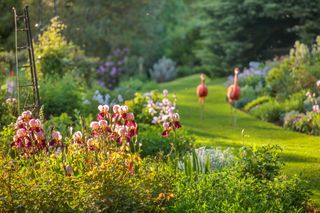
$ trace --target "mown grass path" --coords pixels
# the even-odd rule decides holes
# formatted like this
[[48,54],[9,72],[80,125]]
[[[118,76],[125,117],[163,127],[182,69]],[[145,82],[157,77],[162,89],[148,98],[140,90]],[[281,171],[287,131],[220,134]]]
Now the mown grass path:
[[[312,136],[293,132],[282,128],[267,122],[261,121],[241,111],[237,110],[237,123],[236,127],[231,125],[230,108],[226,101],[226,89],[223,84],[225,79],[207,80],[209,94],[206,100],[204,116],[203,120],[200,119],[200,113],[198,101],[195,91],[196,86],[199,84],[199,75],[179,79],[176,81],[159,85],[162,89],[166,88],[171,93],[176,92],[178,100],[178,106],[183,126],[191,130],[197,137],[197,142],[203,145],[209,146],[230,147],[238,148],[244,145],[254,145],[258,146],[270,144],[277,144],[283,148],[283,159],[285,163],[284,173],[289,175],[297,174],[301,174],[303,178],[309,180],[312,186],[315,201],[320,205],[320,137]],[[247,137],[243,138],[241,132],[244,128]]]

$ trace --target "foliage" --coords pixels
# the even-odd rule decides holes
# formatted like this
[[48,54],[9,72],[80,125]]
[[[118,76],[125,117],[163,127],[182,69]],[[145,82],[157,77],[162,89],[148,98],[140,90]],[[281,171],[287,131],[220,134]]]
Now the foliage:
[[20,0],[2,0],[0,4],[0,10],[3,11],[3,12],[0,17],[1,28],[0,31],[0,50],[4,49],[3,48],[12,50],[14,47],[14,26],[12,20],[12,14],[11,12],[13,4],[17,10],[21,9],[22,5],[22,1]]
[[177,74],[176,66],[175,62],[168,58],[164,57],[162,57],[158,62],[154,64],[152,69],[149,70],[150,75],[152,79],[158,82],[164,82],[172,80],[174,80]]
[[253,87],[248,85],[245,85],[245,86],[241,88],[241,99],[235,103],[235,105],[237,108],[241,108],[251,101],[255,99],[256,97],[256,93]]
[[5,99],[4,92],[2,91],[0,91],[0,99],[1,102],[0,107],[0,129],[5,126],[9,124],[15,120],[16,111],[17,107],[17,103],[15,99],[13,98],[11,98]]
[[170,154],[175,155],[183,154],[192,149],[195,143],[195,139],[194,136],[184,129],[177,131],[176,135],[172,135],[172,134],[167,137],[161,137],[162,128],[158,126],[151,125],[145,124],[139,124],[139,136],[138,141],[141,146],[141,155],[142,157],[146,156],[167,155],[169,156]]
[[44,125],[45,132],[49,132],[53,129],[58,131],[61,132],[62,135],[70,135],[69,127],[70,128],[72,127],[74,123],[72,117],[71,117],[66,113],[62,113],[61,115],[57,116],[50,116],[50,119],[45,122]]
[[302,90],[302,91],[292,94],[290,97],[283,102],[283,105],[286,112],[294,111],[303,112],[305,111],[304,104],[305,98],[306,100],[305,91]]
[[244,110],[246,111],[250,111],[255,108],[258,107],[260,107],[258,106],[267,102],[272,101],[272,98],[268,96],[262,96],[260,97],[259,97],[256,99],[248,103],[244,106]]
[[[0,210],[5,211],[23,210],[28,211],[95,211],[118,212],[125,212],[133,210],[145,212],[154,211],[163,211],[162,208],[170,203],[173,197],[172,183],[179,178],[179,174],[163,163],[152,160],[146,160],[140,163],[139,171],[134,175],[121,163],[129,157],[122,154],[118,156],[114,155],[109,156],[103,155],[97,155],[93,152],[89,152],[84,156],[85,153],[73,154],[67,154],[65,160],[63,155],[47,155],[37,156],[33,162],[14,161],[6,157],[0,159],[1,166],[0,171],[1,176],[0,191]],[[160,196],[162,193],[171,197],[170,198],[162,200]],[[73,172],[68,175],[68,168],[72,168]],[[79,172],[75,172],[77,168],[78,167]]]
[[134,78],[130,78],[127,80],[122,80],[116,90],[121,90],[126,91],[129,95],[127,96],[133,96],[129,99],[131,99],[134,97],[134,93],[137,92],[145,92],[157,89],[158,85],[155,81],[144,79]]
[[292,130],[304,133],[315,135],[320,135],[320,116],[319,112],[308,112],[305,114],[292,111],[292,112],[286,114],[284,120],[284,127]]
[[263,120],[271,122],[276,122],[280,121],[280,116],[281,118],[282,113],[284,113],[284,109],[281,107],[280,103],[274,100],[273,101],[269,101],[264,103],[260,105],[255,107],[256,108],[251,109],[250,113],[256,117]]
[[182,158],[178,163],[178,168],[184,171],[187,176],[191,178],[195,174],[205,174],[213,171],[222,170],[223,168],[232,164],[234,160],[234,156],[230,149],[221,150],[220,148],[212,148],[208,149],[203,147],[196,149],[192,149],[192,151],[185,154]]
[[97,69],[97,73],[99,80],[99,84],[109,89],[113,89],[118,85],[121,75],[124,75],[126,71],[125,71],[124,67],[126,63],[127,59],[127,55],[129,54],[129,49],[127,48],[121,49],[117,48],[107,57],[107,61],[101,64]]
[[279,161],[279,147],[263,147],[259,148],[255,151],[251,148],[242,149],[239,154],[240,161],[222,170],[207,174],[195,174],[192,179],[186,177],[176,184],[176,200],[169,209],[173,212],[183,212],[187,211],[194,212],[266,212],[303,211],[310,194],[305,182],[296,176],[289,179],[285,176],[279,174],[282,165]]
[[295,48],[291,49],[290,56],[286,57],[283,61],[279,66],[272,69],[269,73],[267,77],[267,83],[271,90],[271,95],[276,97],[280,100],[283,100],[291,94],[295,93],[307,88],[313,88],[313,85],[315,85],[316,80],[315,76],[310,73],[306,68],[306,66],[309,62],[311,55],[307,46],[299,42],[296,42],[294,47]]
[[81,92],[82,88],[80,83],[76,77],[69,74],[66,74],[62,79],[58,81],[54,79],[44,79],[38,83],[40,83],[40,93],[41,101],[44,106],[44,111],[46,116],[55,115],[59,115],[65,112],[68,114],[72,114],[74,110],[81,106],[82,99]]
[[41,74],[44,77],[52,76],[60,78],[66,73],[71,72],[75,73],[79,76],[83,77],[89,84],[92,77],[92,71],[90,67],[95,63],[95,59],[87,58],[82,50],[71,42],[68,42],[62,34],[63,30],[67,27],[57,17],[51,18],[51,23],[48,27],[39,37],[38,42],[35,43],[35,54],[38,58],[37,63],[37,69]]
[[[144,94],[137,92],[136,94],[135,92],[135,97],[131,100],[126,101],[125,103],[131,110],[132,108],[133,113],[137,115],[137,117],[136,118],[139,123],[143,123],[150,124],[152,120],[153,117],[152,116],[149,112],[147,107],[148,98],[146,94]],[[159,101],[160,99],[160,93],[155,91],[151,91],[148,95],[153,101]]]
[[201,20],[206,20],[201,29],[201,40],[195,51],[197,58],[201,60],[202,66],[206,70],[213,75],[225,75],[233,66],[246,64],[249,60],[261,60],[273,58],[276,55],[282,55],[288,52],[289,48],[297,39],[301,39],[306,42],[311,42],[314,37],[319,33],[320,28],[316,24],[319,20],[317,14],[320,8],[314,9],[319,3],[319,1],[308,0],[287,2],[285,1],[264,1],[218,0],[213,2],[209,0],[203,0],[195,3],[197,7],[203,14],[199,14]]
[[244,147],[240,150],[238,158],[239,158],[236,163],[237,168],[242,175],[247,176],[245,175],[251,176],[251,175],[260,180],[266,179],[271,180],[279,176],[283,164],[280,160],[280,154],[282,150],[279,146],[275,145],[273,146],[269,145],[267,146],[263,146],[256,149],[249,147]]

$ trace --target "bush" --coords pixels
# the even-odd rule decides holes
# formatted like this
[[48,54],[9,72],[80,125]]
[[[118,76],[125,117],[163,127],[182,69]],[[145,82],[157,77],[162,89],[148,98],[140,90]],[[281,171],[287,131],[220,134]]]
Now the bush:
[[[90,211],[119,212],[126,212],[134,210],[138,212],[156,212],[163,211],[162,208],[172,202],[173,198],[173,183],[179,179],[180,174],[159,160],[157,162],[153,160],[147,159],[140,163],[140,167],[133,176],[121,160],[125,160],[125,156],[121,156],[115,159],[100,158],[97,162],[97,155],[89,151],[84,159],[82,155],[74,155],[72,163],[68,157],[64,163],[61,155],[45,155],[36,157],[37,163],[23,163],[23,161],[13,161],[8,158],[0,158],[0,198],[0,210],[5,212],[10,211],[36,211],[51,212],[55,211],[68,212]],[[72,168],[75,172],[76,166],[85,166],[89,169],[80,169],[81,173],[69,175],[64,168]],[[91,163],[85,163],[85,159],[91,161]],[[165,199],[162,199],[162,195],[165,195]],[[6,186],[10,183],[10,187]]]
[[191,75],[197,73],[197,70],[196,72],[195,68],[188,66],[181,66],[177,68],[177,74],[179,77],[183,77]]
[[162,137],[161,133],[163,131],[161,127],[157,126],[152,126],[145,124],[139,124],[139,138],[138,140],[141,145],[141,155],[144,156],[149,156],[147,155],[155,156],[159,154],[161,155],[176,154],[183,154],[192,149],[195,143],[195,138],[191,135],[186,130],[182,129],[177,132],[176,136],[170,135],[167,137]]
[[267,102],[272,101],[272,98],[268,96],[262,96],[246,104],[244,108],[245,111],[250,111],[255,108],[258,107],[260,107],[258,106]]
[[292,130],[304,133],[315,135],[320,135],[320,114],[317,112],[308,112],[305,114],[300,113],[296,112],[289,112],[291,113],[287,113],[284,119],[284,127]]
[[67,74],[62,79],[58,81],[55,79],[45,79],[40,82],[40,91],[41,101],[44,106],[44,111],[47,118],[51,115],[59,115],[65,112],[68,114],[72,114],[74,110],[81,107],[82,100],[82,96],[81,92],[82,88],[81,85],[74,76]]
[[165,57],[162,57],[157,63],[153,65],[153,69],[150,69],[149,72],[152,79],[158,82],[164,82],[169,81],[175,79],[177,75],[176,64],[172,60]]
[[278,102],[274,100],[275,101],[270,101],[260,105],[259,106],[252,109],[251,109],[250,113],[259,119],[271,122],[278,122],[281,120],[281,116],[283,112],[284,114],[284,110]]
[[304,112],[305,110],[304,105],[304,101],[306,98],[305,94],[306,92],[304,91],[303,91],[296,93],[292,94],[289,98],[285,100],[283,104],[282,104],[285,110],[285,112],[296,111],[300,112]]
[[295,89],[294,80],[291,74],[291,70],[289,66],[287,61],[284,61],[280,66],[275,68],[271,69],[266,79],[267,80],[267,84],[271,89],[271,95],[276,97],[280,99],[284,99],[290,95],[288,94],[291,94],[297,91],[297,89]]
[[125,74],[126,73],[125,66],[125,65],[127,61],[127,56],[129,53],[129,49],[127,48],[122,49],[116,48],[109,56],[108,54],[107,60],[100,65],[97,69],[97,74],[99,78],[99,84],[109,89],[114,89],[118,84],[121,76]]
[[61,77],[67,73],[72,73],[75,75],[82,77],[85,82],[89,84],[93,77],[94,77],[92,67],[94,67],[96,63],[97,59],[93,58],[86,57],[83,51],[77,46],[71,42],[68,42],[62,34],[63,30],[67,27],[60,21],[57,16],[51,19],[51,23],[47,29],[41,34],[38,40],[35,44],[35,54],[38,58],[37,63],[37,69],[39,73],[39,78],[46,77]]
[[57,116],[51,116],[49,120],[45,122],[45,123],[44,127],[46,131],[44,132],[50,132],[52,128],[53,128],[58,131],[61,132],[62,135],[70,135],[70,133],[69,128],[75,125],[71,117],[66,113],[62,113],[61,115]]
[[207,174],[197,174],[193,178],[185,177],[176,184],[176,201],[168,208],[173,212],[268,212],[296,212],[303,211],[310,197],[310,192],[306,183],[296,176],[289,178],[280,174],[282,163],[279,162],[279,147],[273,146],[267,146],[254,150],[248,147],[241,150],[236,163],[224,168],[223,170]]
[[[151,124],[152,119],[153,117],[149,112],[146,106],[147,106],[148,99],[147,95],[137,92],[136,94],[135,92],[135,97],[131,100],[126,101],[125,103],[133,112],[136,116],[137,114],[136,119],[138,123],[142,123]],[[160,93],[155,91],[151,91],[149,94],[150,97],[155,101],[161,100],[160,99]]]
[[238,101],[237,101],[235,106],[238,108],[242,108],[244,106],[249,102],[256,98],[256,93],[253,87],[247,85],[242,88],[241,89],[241,99]]
[[284,117],[284,125],[283,123],[284,128],[287,128],[293,130],[298,131],[298,128],[296,127],[296,123],[301,119],[306,116],[305,115],[305,114],[294,111],[292,111],[287,113],[286,113]]
[[271,180],[278,176],[279,176],[283,163],[280,160],[280,154],[282,150],[279,146],[273,146],[269,145],[267,146],[263,146],[256,149],[249,147],[245,147],[241,148],[236,162],[236,166],[239,172],[244,176],[252,176],[260,180],[264,179]]

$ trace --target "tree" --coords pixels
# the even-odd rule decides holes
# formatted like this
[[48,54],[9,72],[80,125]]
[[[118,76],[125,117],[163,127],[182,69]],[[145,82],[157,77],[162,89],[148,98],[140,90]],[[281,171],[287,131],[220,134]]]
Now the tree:
[[1,13],[0,18],[0,50],[3,49],[14,49],[14,24],[12,11],[12,7],[17,7],[15,8],[19,11],[21,8],[21,1],[19,0],[1,0],[0,3],[0,9]]
[[202,62],[203,68],[213,75],[224,75],[229,72],[232,66],[239,65],[245,65],[251,60],[262,60],[271,58],[277,55],[282,55],[288,52],[295,40],[299,39],[310,44],[320,31],[319,19],[320,9],[320,0],[227,0],[217,0],[213,1],[203,0],[197,5],[204,15],[202,18],[208,20],[201,32],[202,38],[195,52],[197,56]]

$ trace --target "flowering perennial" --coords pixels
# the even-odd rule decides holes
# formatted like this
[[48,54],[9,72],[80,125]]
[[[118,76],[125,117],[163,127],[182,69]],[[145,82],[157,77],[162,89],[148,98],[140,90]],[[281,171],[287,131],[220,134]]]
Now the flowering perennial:
[[180,116],[179,115],[176,111],[176,98],[174,94],[174,101],[172,102],[169,100],[168,95],[168,90],[163,90],[163,95],[164,97],[161,102],[159,101],[155,102],[149,97],[148,103],[147,105],[148,111],[153,117],[152,123],[162,125],[164,129],[162,136],[166,137],[169,136],[170,131],[175,131],[176,128],[181,128],[180,120]]
[[32,113],[29,111],[24,111],[18,118],[15,124],[16,133],[11,144],[11,148],[21,150],[22,152],[21,154],[27,157],[41,150],[43,150],[49,147],[53,147],[62,146],[62,137],[59,131],[52,131],[51,142],[47,143],[44,131],[42,125],[41,121],[38,119],[32,118]]
[[[111,113],[109,110],[109,105],[98,105],[99,114],[97,116],[97,121],[92,121],[90,125],[91,131],[91,136],[86,142],[86,144],[90,150],[95,150],[96,148],[97,141],[105,140],[109,142],[117,142],[118,145],[128,145],[132,141],[133,137],[137,136],[137,130],[138,126],[134,119],[134,114],[128,111],[128,107],[124,105],[125,106],[114,105]],[[74,133],[72,138],[74,143],[81,145],[85,145],[85,142],[82,132],[78,131]]]

